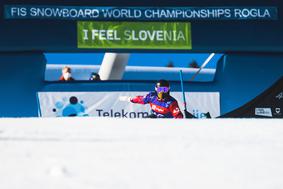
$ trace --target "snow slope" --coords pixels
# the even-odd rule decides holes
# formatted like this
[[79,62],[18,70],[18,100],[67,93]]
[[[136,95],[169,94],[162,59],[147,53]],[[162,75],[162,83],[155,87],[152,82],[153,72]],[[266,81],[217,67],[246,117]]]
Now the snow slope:
[[218,189],[278,189],[283,187],[283,120],[268,119],[223,119],[201,120],[166,120],[93,118],[86,117],[82,118],[56,118],[4,119],[0,119],[0,189],[92,189],[96,188],[103,189],[126,189],[130,188],[141,189],[176,189],[182,188],[205,189],[209,188]]

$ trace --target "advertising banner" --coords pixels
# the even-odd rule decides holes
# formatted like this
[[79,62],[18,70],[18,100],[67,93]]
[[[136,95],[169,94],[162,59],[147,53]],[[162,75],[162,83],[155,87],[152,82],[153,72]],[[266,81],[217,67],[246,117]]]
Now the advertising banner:
[[283,118],[283,78],[282,76],[279,80],[268,89],[261,94],[242,106],[230,112],[221,116],[221,117],[236,118]]
[[[122,92],[53,92],[39,92],[38,96],[40,116],[45,117],[56,117],[79,116],[111,117],[128,118],[143,118],[150,115],[150,108],[149,104],[143,105],[123,101],[119,101],[119,96],[128,96],[132,97],[140,95],[146,95],[146,92],[129,92],[126,91]],[[198,118],[206,118],[206,113],[209,112],[212,118],[220,116],[220,101],[218,92],[193,92],[191,93],[186,93],[188,111]],[[171,92],[170,94],[177,100],[180,108],[182,111],[184,109],[182,101],[182,92]]]
[[190,23],[174,22],[129,22],[90,22],[78,21],[77,26],[78,44],[78,48],[101,48],[108,49],[106,48],[133,49],[192,49],[191,40],[191,27]]
[[87,20],[110,21],[174,21],[203,20],[274,20],[278,18],[277,8],[275,7],[262,6],[262,7],[257,6],[239,7],[102,7],[80,6],[63,6],[41,5],[5,5],[4,14],[6,19],[50,19],[61,20],[59,19],[68,20]]

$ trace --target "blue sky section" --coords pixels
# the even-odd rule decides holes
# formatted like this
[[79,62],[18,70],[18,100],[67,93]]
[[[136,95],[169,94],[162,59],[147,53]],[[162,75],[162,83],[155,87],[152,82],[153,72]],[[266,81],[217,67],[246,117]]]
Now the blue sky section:
[[[206,59],[209,55],[209,53],[180,53],[176,54],[170,53],[131,53],[128,64],[130,66],[155,66],[162,67],[166,66],[169,62],[173,62],[174,67],[187,67],[194,60],[201,66]],[[72,64],[93,65],[100,65],[103,59],[104,53],[45,53],[46,58],[48,64]],[[216,54],[214,58],[210,61],[206,68],[215,68],[219,59],[220,59],[223,54]]]

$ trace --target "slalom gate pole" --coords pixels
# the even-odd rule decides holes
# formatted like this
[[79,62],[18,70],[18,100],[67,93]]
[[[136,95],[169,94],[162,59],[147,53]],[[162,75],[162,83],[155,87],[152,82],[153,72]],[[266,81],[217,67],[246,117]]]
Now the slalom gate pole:
[[182,92],[183,100],[184,109],[187,110],[186,104],[186,100],[185,95],[183,83],[183,74],[181,69],[179,72],[180,76],[181,88]]
[[[184,108],[185,118],[197,118],[189,112],[187,111],[187,107],[185,95],[183,83],[183,75],[182,70],[179,71],[180,75],[181,87],[183,99]],[[209,62],[215,55],[215,53],[211,53],[209,56],[204,62],[194,75],[192,77],[189,81],[193,81],[200,72]],[[211,117],[209,112],[206,113],[207,118],[211,118]]]
[[183,74],[181,69],[179,72],[180,77],[181,87],[183,99],[184,108],[185,118],[195,118],[192,114],[187,111],[187,107],[185,95],[183,81]]

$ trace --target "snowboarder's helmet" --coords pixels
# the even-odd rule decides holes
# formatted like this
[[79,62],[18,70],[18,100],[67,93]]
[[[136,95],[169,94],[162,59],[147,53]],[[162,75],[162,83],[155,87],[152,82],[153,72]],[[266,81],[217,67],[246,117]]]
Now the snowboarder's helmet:
[[168,97],[169,97],[170,90],[170,86],[168,81],[166,80],[162,80],[164,79],[160,80],[156,83],[155,88],[155,90],[157,94],[159,100],[163,100],[167,98]]

